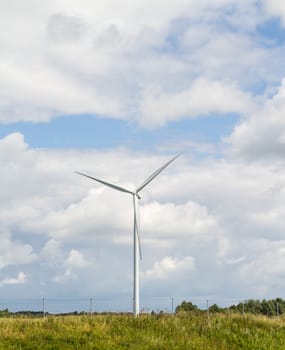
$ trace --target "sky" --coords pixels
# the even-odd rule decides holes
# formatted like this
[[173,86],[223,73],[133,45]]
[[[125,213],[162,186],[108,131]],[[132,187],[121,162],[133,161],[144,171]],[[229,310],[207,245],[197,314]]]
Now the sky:
[[53,0],[46,2],[31,0],[0,0],[0,184],[0,300],[11,298],[105,298],[111,310],[124,297],[130,310],[133,283],[132,204],[130,195],[117,192],[74,173],[78,171],[133,189],[145,180],[151,173],[178,153],[183,154],[141,192],[140,217],[143,258],[141,262],[141,286],[142,306],[148,307],[151,298],[183,300],[209,300],[222,304],[230,300],[285,297],[285,3],[280,0],[177,0],[127,1]]

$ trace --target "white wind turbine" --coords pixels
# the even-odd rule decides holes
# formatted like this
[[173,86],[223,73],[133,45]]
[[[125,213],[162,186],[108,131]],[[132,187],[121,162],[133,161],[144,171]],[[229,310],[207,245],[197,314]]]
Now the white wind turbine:
[[110,183],[76,171],[77,174],[81,175],[96,181],[109,187],[116,190],[127,193],[131,194],[133,198],[134,225],[133,234],[134,243],[133,247],[134,251],[134,274],[133,297],[133,313],[135,317],[139,315],[139,256],[141,260],[142,259],[140,239],[139,226],[139,219],[138,204],[137,200],[140,199],[139,192],[145,187],[156,177],[177,158],[178,158],[180,154],[178,154],[154,172],[134,191],[129,190],[120,186]]

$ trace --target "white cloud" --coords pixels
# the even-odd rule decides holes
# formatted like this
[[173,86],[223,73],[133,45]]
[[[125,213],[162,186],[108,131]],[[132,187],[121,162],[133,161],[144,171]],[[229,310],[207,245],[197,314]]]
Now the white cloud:
[[244,121],[237,125],[228,140],[232,146],[232,151],[237,155],[247,158],[265,159],[279,157],[283,158],[285,147],[285,125],[284,121],[285,103],[285,80],[283,80],[281,85],[275,95],[265,100],[258,110],[248,116]]
[[[24,264],[29,278],[29,293],[32,285],[34,293],[47,295],[53,291],[55,281],[61,294],[86,294],[86,284],[93,294],[116,290],[131,294],[132,275],[132,201],[130,196],[114,191],[75,174],[73,170],[79,170],[133,189],[161,164],[165,163],[169,156],[134,153],[122,150],[96,151],[53,151],[30,148],[19,133],[0,140],[0,161],[2,169],[0,180],[2,191],[0,203],[1,229],[0,242],[1,272],[10,275]],[[171,289],[170,281],[178,281],[175,293],[189,292],[198,294],[205,293],[226,296],[250,293],[253,285],[241,271],[248,271],[262,259],[264,250],[255,248],[262,238],[268,240],[273,255],[285,229],[283,210],[285,181],[283,162],[277,161],[272,163],[250,162],[232,159],[206,159],[198,161],[184,155],[176,160],[170,167],[142,191],[141,210],[141,232],[143,253],[142,272],[145,279],[147,292],[158,294]],[[267,296],[278,292],[273,287],[277,274],[271,282],[269,271]],[[146,282],[155,276],[162,279],[163,284]],[[262,273],[255,276],[257,286],[262,286]],[[183,278],[186,274],[192,284],[187,284]],[[208,282],[198,280],[202,274]],[[229,281],[226,286],[223,280]]]
[[283,26],[285,26],[285,9],[284,2],[281,0],[262,0],[262,2],[264,6],[265,11],[267,11],[271,16],[276,17],[280,17],[282,21]]
[[66,262],[66,265],[70,268],[83,268],[87,266],[89,264],[84,257],[79,251],[72,249],[70,252]]
[[[21,120],[43,122],[62,115],[88,113],[134,121],[146,128],[158,127],[183,118],[197,118],[205,115],[234,113],[243,117],[228,139],[229,153],[215,157],[197,160],[186,153],[143,191],[141,203],[141,232],[144,258],[141,268],[149,293],[167,293],[175,283],[176,293],[184,292],[188,295],[214,295],[227,296],[252,294],[274,297],[284,289],[284,212],[285,176],[283,159],[285,138],[284,120],[285,82],[275,91],[277,85],[284,77],[284,47],[264,36],[258,28],[276,15],[284,21],[284,4],[280,1],[184,0],[168,3],[164,0],[136,2],[108,0],[102,3],[92,1],[58,0],[50,2],[1,0],[0,24],[0,123],[9,123]],[[53,282],[57,283],[56,293],[80,295],[90,293],[105,295],[109,291],[130,293],[132,286],[132,205],[130,196],[113,191],[74,174],[76,169],[132,189],[169,157],[122,150],[51,151],[31,148],[19,132],[0,139],[1,190],[0,207],[0,269],[4,276],[11,276],[25,264],[30,286],[23,285],[23,293],[30,297],[31,289],[38,295],[55,293]],[[22,272],[15,278],[2,279],[1,286],[24,282],[27,276]],[[208,146],[188,139],[176,145],[179,149],[188,145],[199,148]],[[170,149],[166,144],[164,152]],[[209,149],[215,154],[215,147]]]
[[58,13],[50,16],[49,20],[47,24],[47,33],[50,39],[59,42],[63,42],[78,41],[84,34],[87,29],[85,23],[75,16],[66,15],[61,13]]
[[11,285],[24,284],[26,282],[27,278],[26,274],[23,272],[19,272],[18,276],[15,278],[6,278],[1,281],[0,282],[0,287],[7,285]]
[[142,230],[147,233],[147,235],[151,234],[152,236],[157,237],[161,235],[166,236],[174,237],[206,234],[212,231],[218,231],[218,224],[214,216],[209,214],[206,208],[194,202],[188,202],[182,205],[176,205],[172,203],[165,203],[161,204],[157,202],[152,202],[143,206],[140,211],[141,213],[141,222]]
[[[82,269],[88,267],[90,264],[85,258],[82,253],[74,249],[72,249],[69,253],[67,257],[63,256],[62,255],[61,268],[63,269],[62,273],[58,273],[54,276],[52,278],[52,282],[58,283],[62,283],[62,284],[67,282],[70,280],[77,280],[78,276],[77,271],[78,269]],[[50,257],[51,259],[52,257],[52,253]]]
[[204,78],[200,78],[194,81],[190,89],[177,93],[164,93],[158,90],[153,89],[149,89],[144,93],[144,97],[141,104],[142,124],[149,127],[161,126],[170,121],[177,120],[184,118],[194,118],[203,115],[208,115],[211,113],[236,113],[243,114],[253,109],[253,103],[249,94],[244,93],[235,86],[225,83],[217,81],[211,81]]
[[30,264],[34,263],[37,259],[37,255],[33,251],[33,247],[29,244],[21,243],[16,240],[15,241],[10,239],[9,235],[2,232],[0,236],[1,247],[0,250],[0,270],[8,266],[15,265]]
[[65,270],[63,274],[58,274],[52,278],[52,282],[57,283],[63,284],[71,280],[75,280],[77,279],[77,275],[70,269],[69,268]]
[[65,256],[65,253],[62,246],[61,242],[58,241],[54,239],[51,239],[46,242],[41,251],[41,256],[40,254],[41,259],[51,266],[59,266],[63,264]]
[[248,262],[241,266],[239,273],[244,280],[246,276],[250,276],[248,290],[254,295],[261,298],[267,295],[272,289],[276,288],[276,295],[282,295],[281,290],[284,289],[285,257],[285,249],[284,240],[276,241],[275,242],[265,239],[255,241],[255,248]]
[[[256,1],[237,2],[232,0],[216,1],[180,0],[166,6],[165,0],[121,2],[110,0],[102,6],[99,2],[58,0],[44,4],[30,0],[26,1],[24,7],[14,0],[1,6],[0,23],[0,58],[0,122],[5,123],[20,121],[46,122],[52,118],[67,114],[94,114],[107,117],[134,120],[146,127],[157,127],[169,121],[214,112],[232,112],[243,113],[253,106],[248,90],[263,81],[273,84],[282,77],[282,60],[271,66],[272,56],[276,56],[275,48],[264,47],[262,39],[251,34],[265,18]],[[156,96],[160,103],[153,100],[153,85],[157,91]],[[277,56],[284,55],[281,48]],[[197,20],[202,15],[203,21]]]
[[144,276],[147,279],[164,279],[171,278],[172,274],[186,273],[194,269],[194,261],[193,257],[189,256],[184,258],[180,260],[176,258],[174,258],[170,256],[165,256],[162,260],[158,261],[155,262],[152,268],[145,271]]

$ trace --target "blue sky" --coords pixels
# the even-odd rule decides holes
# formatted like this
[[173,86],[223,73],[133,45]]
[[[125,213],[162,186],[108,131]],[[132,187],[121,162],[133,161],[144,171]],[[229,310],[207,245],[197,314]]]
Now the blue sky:
[[257,33],[259,33],[262,37],[270,40],[272,42],[268,45],[280,46],[284,45],[285,41],[285,31],[282,25],[281,20],[281,19],[277,17],[278,18],[273,18],[261,24],[257,29]]
[[239,117],[234,114],[230,114],[224,115],[221,114],[217,115],[204,116],[203,118],[170,123],[158,129],[151,130],[143,129],[134,123],[125,121],[100,118],[93,115],[71,116],[62,116],[47,123],[21,122],[1,126],[1,138],[12,133],[19,132],[25,135],[25,140],[31,147],[38,148],[55,148],[59,149],[72,148],[86,148],[107,149],[119,147],[124,147],[136,150],[146,150],[150,151],[162,145],[170,142],[175,143],[179,143],[184,140],[192,140],[198,142],[214,144],[219,144],[222,138],[231,133]]
[[[92,296],[109,300],[109,308],[115,308],[120,298],[130,299],[132,294],[132,216],[130,199],[74,174],[76,170],[132,188],[174,155],[181,152],[182,156],[144,190],[140,204],[143,253],[144,258],[141,264],[141,293],[145,307],[155,308],[153,300],[159,300],[159,308],[174,297],[177,302],[187,297],[202,305],[205,299],[224,304],[240,299],[281,297],[284,289],[285,259],[284,217],[285,183],[284,161],[285,143],[285,5],[278,0],[218,1],[179,0],[172,2],[156,0],[135,2],[108,0],[103,3],[89,0],[57,0],[47,3],[14,0],[0,3],[0,151],[2,196],[0,202],[0,298],[79,298]],[[128,301],[121,304],[127,309]]]

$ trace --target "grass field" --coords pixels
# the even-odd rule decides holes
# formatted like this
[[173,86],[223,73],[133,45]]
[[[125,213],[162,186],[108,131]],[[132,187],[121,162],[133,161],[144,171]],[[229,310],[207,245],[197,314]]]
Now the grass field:
[[59,317],[49,316],[44,319],[36,318],[0,318],[0,349],[28,349],[32,350],[37,349],[63,350],[68,349],[98,349],[102,350],[121,349],[188,350],[192,349],[203,350],[233,350],[237,349],[274,350],[285,350],[285,318],[269,318],[253,316],[223,315],[211,315],[209,319],[204,315],[178,315],[174,316],[160,315],[143,315],[136,319],[131,316],[123,315],[96,315],[91,318],[87,316],[71,316]]

